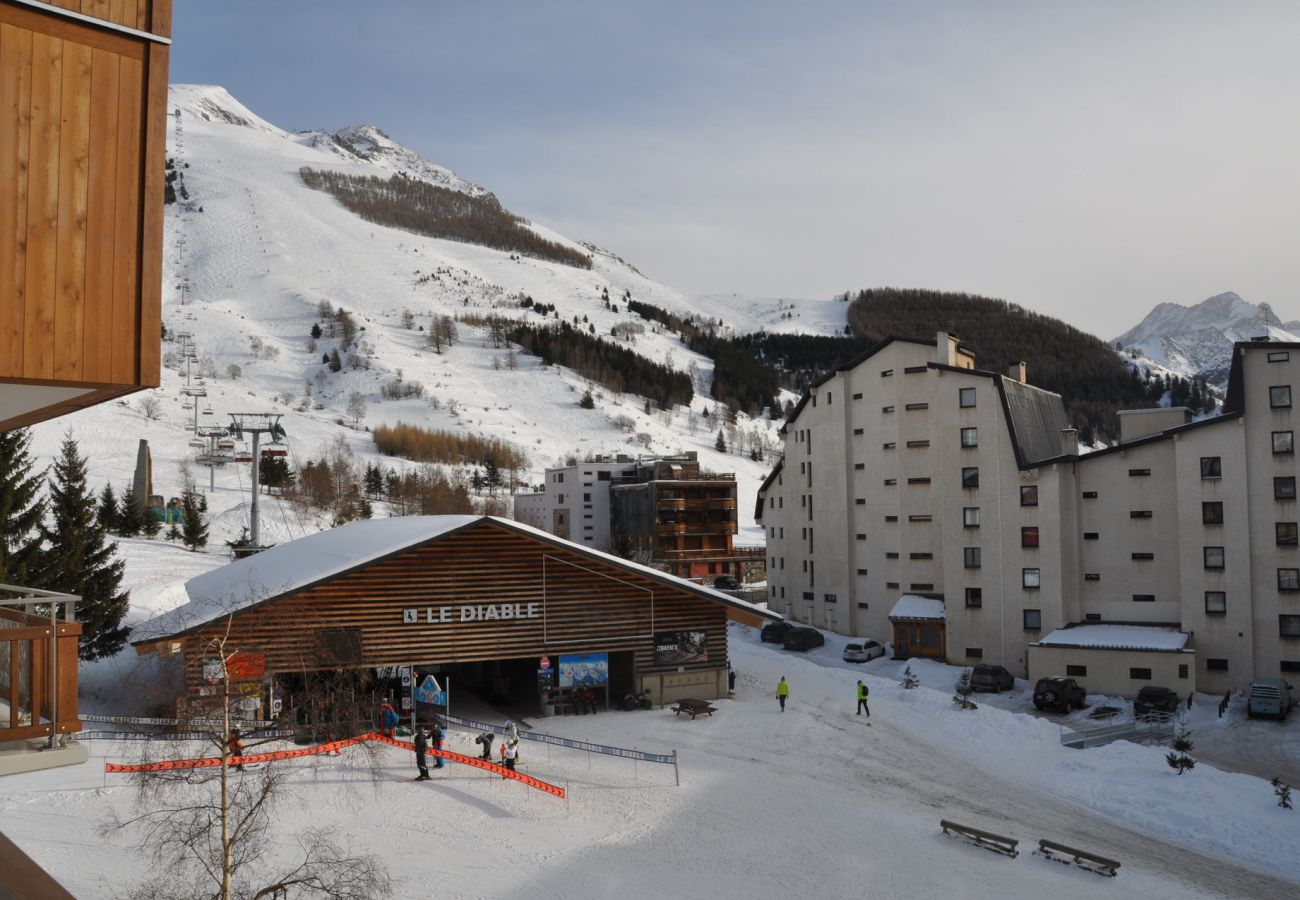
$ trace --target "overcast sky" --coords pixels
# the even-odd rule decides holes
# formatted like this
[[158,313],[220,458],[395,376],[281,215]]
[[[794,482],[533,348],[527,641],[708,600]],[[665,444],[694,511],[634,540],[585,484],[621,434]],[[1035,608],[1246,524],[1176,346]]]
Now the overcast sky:
[[961,290],[999,296],[1110,338],[1132,325],[1158,301],[1194,302],[1227,289],[1272,305],[1284,319],[1300,317],[1300,114],[1300,4],[1291,3],[719,2],[341,0],[182,2],[176,3],[172,81],[221,84],[262,117],[291,130],[373,123],[419,153],[492,190],[514,212],[614,250],[656,279],[699,292],[818,297],[867,286],[892,285]]

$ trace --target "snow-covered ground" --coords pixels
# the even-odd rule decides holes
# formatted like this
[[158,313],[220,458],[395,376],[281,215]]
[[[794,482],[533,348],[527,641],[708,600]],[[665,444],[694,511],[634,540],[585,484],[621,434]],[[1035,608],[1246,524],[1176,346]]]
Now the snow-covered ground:
[[[834,661],[831,647],[801,656],[759,643],[755,631],[734,625],[730,632],[739,690],[713,717],[692,721],[665,710],[539,720],[542,729],[570,737],[681,755],[682,785],[674,786],[672,768],[526,744],[525,772],[569,789],[566,802],[455,764],[427,784],[413,784],[410,754],[385,748],[380,779],[348,754],[295,765],[291,796],[276,815],[281,847],[306,828],[333,824],[352,849],[378,854],[394,877],[399,897],[789,897],[826,896],[1042,898],[1046,897],[1283,897],[1300,890],[1300,865],[1293,851],[1300,836],[1300,817],[1276,807],[1267,782],[1201,765],[1181,778],[1167,768],[1161,749],[1122,744],[1080,752],[1061,748],[1054,724],[982,704],[974,711],[955,710],[947,689],[902,690],[894,679]],[[143,859],[121,837],[101,838],[96,830],[112,809],[125,810],[132,794],[121,776],[104,776],[102,762],[131,756],[133,744],[94,741],[88,765],[6,778],[0,785],[0,816],[7,834],[82,897],[105,897],[124,891],[146,871]],[[1114,857],[1124,863],[1115,881],[1043,859],[1033,851],[1043,837]],[[1023,853],[1015,861],[940,835],[938,820],[944,817],[1019,838]],[[872,689],[872,724],[853,714],[854,681],[862,676]],[[771,693],[783,674],[793,687],[788,709],[781,714]],[[453,732],[449,749],[472,752],[469,734]]]

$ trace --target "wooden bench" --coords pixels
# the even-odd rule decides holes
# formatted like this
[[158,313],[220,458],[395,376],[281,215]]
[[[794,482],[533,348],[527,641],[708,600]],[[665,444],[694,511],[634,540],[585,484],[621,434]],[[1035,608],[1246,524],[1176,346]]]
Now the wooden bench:
[[[1039,840],[1039,851],[1049,858],[1054,858],[1058,855],[1068,857],[1081,868],[1114,878],[1121,863],[1101,856],[1044,839]],[[1063,864],[1068,864],[1067,860],[1059,859]]]
[[1018,840],[956,823],[948,820],[940,820],[941,828],[944,833],[950,835],[954,834],[969,840],[978,845],[1013,858],[1018,857]]
[[672,708],[676,716],[684,712],[689,714],[692,720],[698,715],[703,714],[711,715],[717,709],[712,706],[706,701],[688,698],[684,698],[677,701],[677,703]]

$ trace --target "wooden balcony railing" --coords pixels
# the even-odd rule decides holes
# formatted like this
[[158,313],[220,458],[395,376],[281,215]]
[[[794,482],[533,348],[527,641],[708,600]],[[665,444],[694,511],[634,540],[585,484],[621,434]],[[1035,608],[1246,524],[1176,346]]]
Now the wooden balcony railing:
[[0,584],[0,743],[46,737],[55,747],[58,735],[81,731],[78,709],[78,643],[82,628],[75,620],[76,596]]
[[736,500],[732,498],[661,498],[657,500],[658,510],[736,510]]

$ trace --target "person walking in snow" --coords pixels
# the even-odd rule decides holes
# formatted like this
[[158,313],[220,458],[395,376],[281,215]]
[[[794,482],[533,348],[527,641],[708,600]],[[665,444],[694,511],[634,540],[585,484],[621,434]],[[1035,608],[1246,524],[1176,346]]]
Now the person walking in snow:
[[425,728],[420,727],[415,734],[414,741],[415,758],[418,771],[417,781],[430,779],[426,758],[429,741]]
[[[434,749],[438,750],[442,750],[446,732],[436,720],[432,730],[432,741]],[[444,767],[444,759],[438,755],[435,759],[434,769],[440,769]]]
[[869,689],[860,678],[857,683],[857,714],[861,716],[864,712],[869,719],[870,713],[867,701],[869,694]]
[[776,695],[780,705],[781,712],[785,712],[784,711],[789,694],[789,686],[784,676],[782,676],[777,686]]
[[[240,731],[237,729],[231,729],[227,739],[227,752],[229,758],[235,758],[242,757],[244,753],[244,747],[242,743]],[[243,764],[241,763],[234,766],[236,770],[243,771]]]
[[395,731],[399,721],[399,718],[394,708],[388,701],[384,701],[380,707],[380,730],[382,735],[389,737],[395,736]]

